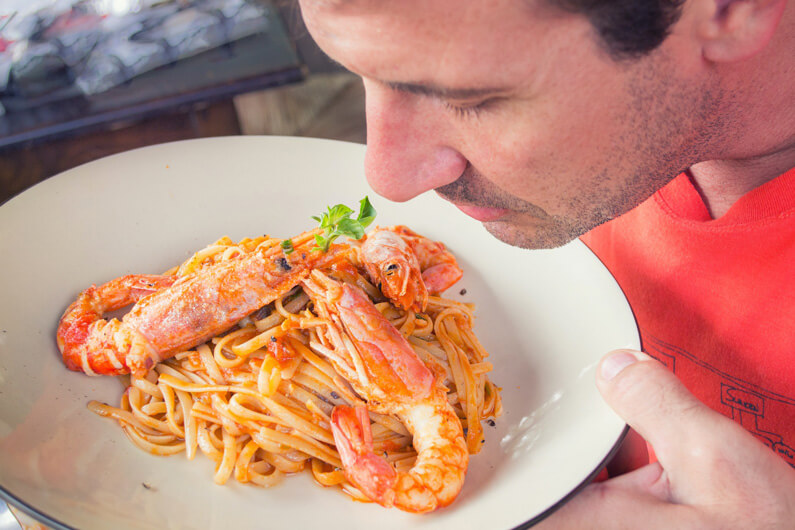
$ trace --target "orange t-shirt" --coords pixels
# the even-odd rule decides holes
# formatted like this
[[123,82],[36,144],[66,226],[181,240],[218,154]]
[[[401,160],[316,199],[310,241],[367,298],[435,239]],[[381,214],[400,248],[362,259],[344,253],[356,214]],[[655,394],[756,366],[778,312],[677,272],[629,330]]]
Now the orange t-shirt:
[[581,238],[609,268],[624,292],[637,319],[644,351],[672,370],[695,396],[712,408],[735,420],[795,468],[795,266],[795,168],[742,196],[723,217],[713,220],[686,173],[681,175],[630,212],[589,232]]

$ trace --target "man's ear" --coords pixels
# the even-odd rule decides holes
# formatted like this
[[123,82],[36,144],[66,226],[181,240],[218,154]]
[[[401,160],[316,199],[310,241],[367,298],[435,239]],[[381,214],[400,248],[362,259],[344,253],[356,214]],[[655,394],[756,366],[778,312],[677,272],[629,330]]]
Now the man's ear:
[[703,10],[704,16],[698,26],[698,32],[701,39],[704,59],[714,62],[730,62],[746,59],[762,51],[770,41],[778,26],[788,0],[703,0],[712,5]]

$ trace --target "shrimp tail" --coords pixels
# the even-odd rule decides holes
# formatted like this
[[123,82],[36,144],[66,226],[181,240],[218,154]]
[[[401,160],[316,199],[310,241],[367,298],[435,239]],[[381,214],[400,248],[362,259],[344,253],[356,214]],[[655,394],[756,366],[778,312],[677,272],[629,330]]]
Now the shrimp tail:
[[173,284],[176,278],[172,276],[152,275],[127,275],[110,281],[100,286],[93,285],[84,291],[67,309],[61,319],[56,336],[56,341],[66,366],[71,370],[83,372],[90,375],[117,375],[131,371],[126,361],[127,353],[133,350],[149,351],[151,347],[145,338],[116,319],[107,321],[102,318],[106,312],[121,309]]
[[364,495],[385,507],[393,507],[395,495],[394,491],[398,478],[396,470],[384,459],[374,453],[369,419],[366,408],[361,406],[355,408],[342,405],[333,408],[331,419],[332,434],[343,465],[345,475],[352,484],[361,490]]

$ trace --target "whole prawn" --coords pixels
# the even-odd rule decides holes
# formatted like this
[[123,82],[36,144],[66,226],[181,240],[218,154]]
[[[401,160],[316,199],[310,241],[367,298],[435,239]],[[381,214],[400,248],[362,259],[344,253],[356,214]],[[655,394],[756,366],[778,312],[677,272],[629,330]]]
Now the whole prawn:
[[[56,338],[64,362],[69,369],[92,375],[144,374],[155,364],[185,349],[195,346],[228,329],[245,316],[285,294],[308,276],[313,267],[327,265],[337,260],[348,247],[334,244],[326,253],[309,251],[315,230],[292,239],[296,250],[287,256],[278,245],[262,251],[257,250],[238,259],[216,263],[184,277],[132,275],[119,278],[98,287],[90,286],[66,310],[60,321]],[[133,308],[121,319],[103,320],[103,313],[133,304]]]
[[441,293],[459,280],[463,273],[454,257],[442,243],[433,241],[420,235],[404,226],[396,226],[388,228],[377,228],[368,234],[361,248],[361,260],[372,280],[381,285],[381,289],[387,297],[405,310],[425,311],[429,294],[434,295]]
[[406,340],[378,310],[359,288],[330,279],[317,270],[303,284],[320,315],[330,322],[328,331],[335,349],[328,358],[367,402],[367,408],[382,414],[394,414],[404,423],[413,436],[413,445],[417,452],[417,460],[408,472],[397,472],[384,458],[374,453],[369,418],[365,407],[338,405],[332,410],[331,423],[332,431],[346,477],[370,499],[386,507],[394,506],[406,511],[418,513],[427,512],[450,504],[460,492],[468,465],[468,453],[460,421],[446,397],[446,393]]

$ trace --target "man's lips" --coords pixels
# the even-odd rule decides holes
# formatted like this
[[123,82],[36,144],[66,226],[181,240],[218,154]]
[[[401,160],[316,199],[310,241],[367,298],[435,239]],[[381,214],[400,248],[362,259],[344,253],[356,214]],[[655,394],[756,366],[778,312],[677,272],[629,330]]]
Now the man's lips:
[[476,220],[483,222],[494,221],[505,215],[510,210],[503,209],[482,207],[452,203],[463,212]]

